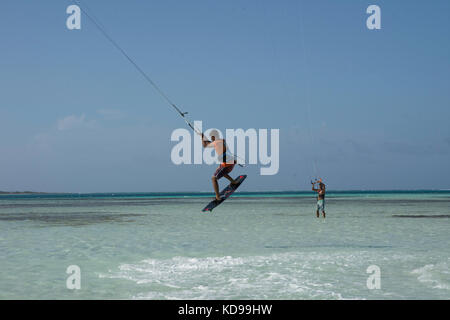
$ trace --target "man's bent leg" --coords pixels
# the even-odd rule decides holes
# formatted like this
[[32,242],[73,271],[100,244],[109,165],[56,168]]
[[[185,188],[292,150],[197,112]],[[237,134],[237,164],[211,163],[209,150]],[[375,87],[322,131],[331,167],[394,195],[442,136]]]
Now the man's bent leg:
[[232,185],[237,184],[237,180],[236,182],[232,177],[227,174],[222,175],[231,182]]

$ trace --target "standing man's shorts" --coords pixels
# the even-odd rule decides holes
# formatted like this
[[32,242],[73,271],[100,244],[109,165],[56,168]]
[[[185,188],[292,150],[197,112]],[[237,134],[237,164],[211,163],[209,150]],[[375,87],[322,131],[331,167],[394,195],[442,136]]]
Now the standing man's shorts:
[[319,200],[317,202],[317,210],[320,211],[320,210],[323,211],[325,210],[325,200],[323,199]]
[[236,164],[227,164],[222,163],[216,170],[213,176],[214,177],[215,177],[218,179],[222,178],[225,174],[230,174],[233,169],[235,165]]

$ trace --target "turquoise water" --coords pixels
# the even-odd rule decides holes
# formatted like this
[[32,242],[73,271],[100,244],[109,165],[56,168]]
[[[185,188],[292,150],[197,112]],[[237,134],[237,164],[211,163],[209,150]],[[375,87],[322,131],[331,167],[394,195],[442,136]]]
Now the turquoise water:
[[[238,193],[211,213],[200,212],[212,195],[208,194],[157,193],[149,194],[110,194],[0,195],[0,299],[450,299],[450,191],[358,192],[329,192],[326,199],[327,219],[316,219],[314,195],[306,192]],[[81,290],[69,290],[66,286],[66,268],[75,264],[81,268]],[[366,282],[369,275],[366,271],[371,264],[380,267],[381,289],[368,290]]]

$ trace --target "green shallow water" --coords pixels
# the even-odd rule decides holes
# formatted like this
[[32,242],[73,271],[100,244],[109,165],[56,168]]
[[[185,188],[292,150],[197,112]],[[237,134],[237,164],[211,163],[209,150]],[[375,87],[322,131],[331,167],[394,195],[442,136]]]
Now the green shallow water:
[[[0,299],[450,299],[450,250],[448,246],[450,225],[450,192],[329,192],[326,200],[327,216],[325,220],[315,218],[315,201],[311,193],[291,193],[237,194],[209,214],[200,212],[210,194],[124,194],[0,196]],[[66,286],[66,268],[75,264],[81,268],[81,290],[69,290]],[[370,265],[377,265],[381,271],[381,290],[368,290],[366,283],[369,274],[365,272]]]

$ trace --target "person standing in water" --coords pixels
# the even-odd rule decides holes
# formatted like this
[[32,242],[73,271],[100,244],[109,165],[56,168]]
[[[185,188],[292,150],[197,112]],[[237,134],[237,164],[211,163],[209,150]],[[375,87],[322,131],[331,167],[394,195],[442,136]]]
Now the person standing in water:
[[[312,191],[314,191],[318,193],[317,203],[317,207],[316,214],[318,219],[320,215],[320,210],[322,211],[323,217],[324,218],[326,217],[325,208],[325,198],[326,190],[325,185],[322,181],[322,179],[320,179],[312,183]],[[319,187],[318,189],[314,188],[316,183],[319,183]]]
[[226,153],[227,149],[225,139],[220,139],[220,136],[217,130],[211,130],[210,137],[211,141],[205,140],[204,133],[201,134],[203,148],[214,147],[220,163],[219,167],[216,170],[212,177],[212,182],[215,194],[216,200],[220,201],[221,199],[219,192],[218,181],[220,178],[224,177],[230,181],[232,185],[238,184],[229,174],[233,169],[236,163],[236,160],[227,159]]

